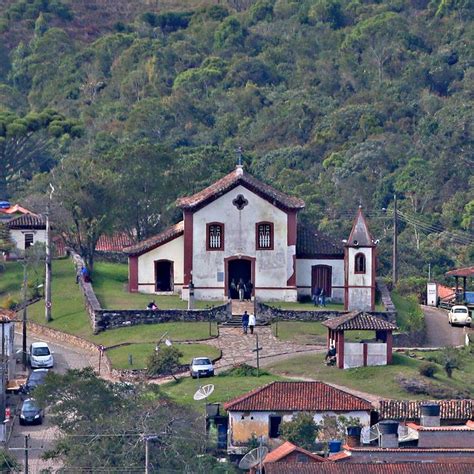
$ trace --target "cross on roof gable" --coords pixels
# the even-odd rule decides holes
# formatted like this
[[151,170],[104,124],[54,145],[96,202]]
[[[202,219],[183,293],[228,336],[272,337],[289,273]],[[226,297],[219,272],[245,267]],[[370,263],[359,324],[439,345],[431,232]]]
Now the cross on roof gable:
[[396,325],[385,320],[379,317],[376,317],[364,312],[355,311],[339,317],[333,318],[322,323],[325,326],[333,330],[343,331],[346,330],[393,330],[398,329]]
[[244,171],[240,165],[236,169],[211,185],[197,193],[191,196],[179,198],[176,204],[181,208],[195,211],[203,207],[207,204],[218,198],[240,185],[248,189],[277,207],[286,210],[299,210],[305,207],[304,201],[298,198],[287,195],[260,181]]

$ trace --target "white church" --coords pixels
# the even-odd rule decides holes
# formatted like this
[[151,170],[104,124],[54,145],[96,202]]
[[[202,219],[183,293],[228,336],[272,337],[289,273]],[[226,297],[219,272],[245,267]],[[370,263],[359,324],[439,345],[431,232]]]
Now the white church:
[[194,287],[195,298],[202,300],[224,300],[237,297],[235,287],[242,281],[251,291],[251,296],[262,301],[295,301],[303,295],[312,295],[316,289],[322,289],[327,300],[343,302],[347,310],[375,310],[375,280],[376,246],[371,236],[361,209],[357,213],[349,239],[340,244],[312,229],[298,224],[298,213],[305,205],[301,199],[287,195],[258,180],[246,172],[240,164],[236,169],[210,186],[191,196],[180,198],[177,202],[183,213],[183,220],[155,236],[125,249],[129,259],[129,291],[156,294],[180,294],[183,299],[188,300],[190,284]]

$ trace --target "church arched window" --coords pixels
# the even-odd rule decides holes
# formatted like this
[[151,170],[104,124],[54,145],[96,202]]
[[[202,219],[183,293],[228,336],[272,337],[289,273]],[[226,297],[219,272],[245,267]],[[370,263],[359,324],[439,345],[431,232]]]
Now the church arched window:
[[207,250],[224,250],[224,224],[215,222],[214,223],[210,223],[206,225],[207,229],[207,235],[206,246]]
[[274,246],[273,237],[273,223],[269,222],[260,222],[256,224],[256,250],[273,250],[273,244]]
[[357,253],[355,256],[355,273],[361,274],[366,273],[366,258],[364,254],[362,253]]

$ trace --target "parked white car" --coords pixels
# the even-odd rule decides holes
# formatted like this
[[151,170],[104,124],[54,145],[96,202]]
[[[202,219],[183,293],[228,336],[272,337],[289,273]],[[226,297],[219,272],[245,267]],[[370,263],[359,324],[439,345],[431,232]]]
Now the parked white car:
[[469,310],[466,306],[460,305],[454,305],[451,309],[448,314],[448,318],[449,324],[454,325],[454,324],[459,325],[463,325],[470,326],[472,319],[470,315]]
[[35,342],[31,344],[30,349],[29,355],[30,359],[30,364],[32,368],[52,368],[54,364],[53,354],[50,349],[47,343],[43,342]]
[[193,358],[190,367],[190,374],[193,378],[209,376],[214,376],[214,368],[213,364],[209,358],[205,357],[196,357],[198,358]]

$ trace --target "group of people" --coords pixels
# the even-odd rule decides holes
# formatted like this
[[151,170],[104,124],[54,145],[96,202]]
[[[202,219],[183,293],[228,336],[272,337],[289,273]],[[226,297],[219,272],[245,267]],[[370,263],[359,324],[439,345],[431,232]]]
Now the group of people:
[[245,300],[250,301],[251,299],[253,288],[253,284],[249,279],[246,284],[241,277],[237,283],[236,283],[235,279],[232,279],[230,285],[230,296],[232,300],[237,298],[241,301]]
[[250,314],[249,315],[247,311],[244,311],[244,313],[242,316],[242,324],[243,334],[247,334],[249,329],[250,330],[250,334],[253,334],[256,323],[256,319],[254,314]]
[[326,305],[326,296],[325,292],[323,288],[316,287],[313,293],[312,297],[313,303],[314,301],[314,306],[321,306],[325,307]]
[[80,269],[78,268],[76,272],[76,284],[77,282],[77,285],[82,277],[83,282],[87,283],[91,283],[91,278],[90,273],[86,266],[82,265]]

